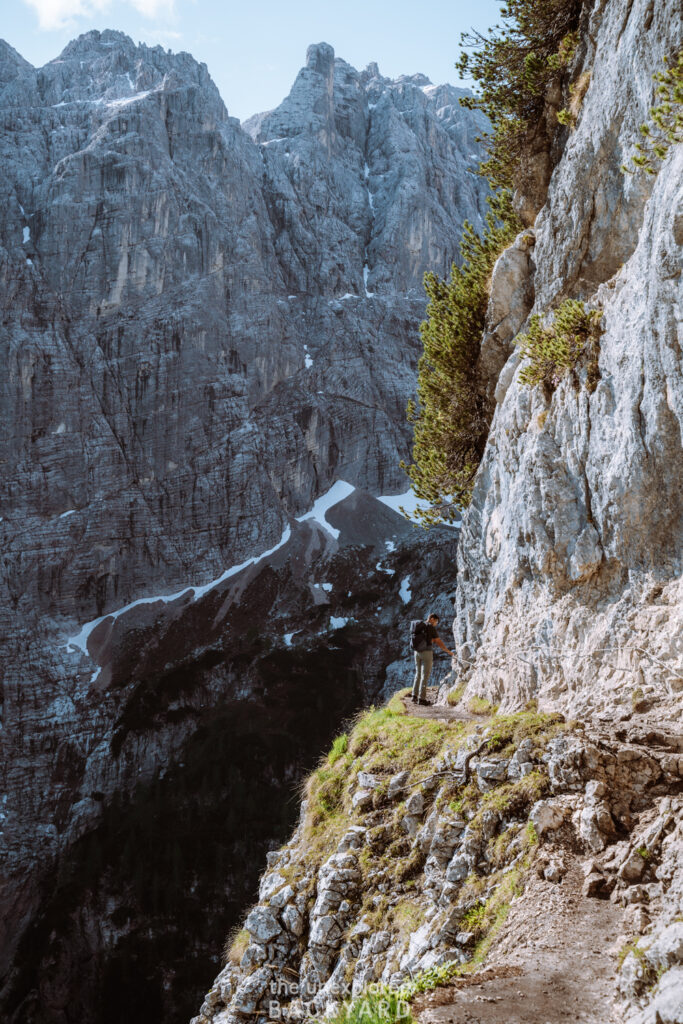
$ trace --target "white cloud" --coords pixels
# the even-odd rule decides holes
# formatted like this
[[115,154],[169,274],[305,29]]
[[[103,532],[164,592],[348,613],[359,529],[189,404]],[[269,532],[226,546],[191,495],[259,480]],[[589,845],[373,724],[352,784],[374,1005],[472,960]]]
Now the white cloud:
[[37,13],[40,28],[44,30],[51,30],[63,28],[76,18],[90,15],[101,12],[109,6],[109,0],[24,0],[25,3]]
[[[36,12],[40,28],[44,30],[52,30],[64,28],[79,18],[91,17],[109,10],[112,6],[112,0],[24,0],[24,3]],[[174,14],[174,0],[126,0],[132,7],[146,18],[152,19],[163,15],[171,18]]]

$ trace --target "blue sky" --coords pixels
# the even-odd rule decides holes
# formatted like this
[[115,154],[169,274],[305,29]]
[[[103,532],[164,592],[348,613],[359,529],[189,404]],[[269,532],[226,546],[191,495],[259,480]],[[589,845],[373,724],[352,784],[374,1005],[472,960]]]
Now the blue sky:
[[[412,0],[340,0],[336,4],[318,0],[244,0],[134,0],[14,0],[11,17],[4,17],[0,35],[36,67],[56,57],[70,39],[91,29],[113,28],[126,32],[136,41],[162,45],[175,51],[186,50],[207,65],[231,114],[241,119],[276,106],[288,92],[310,43],[325,41],[333,46],[337,54],[359,69],[376,60],[383,74],[391,77],[420,71],[436,82],[458,83],[453,65],[459,51],[460,31],[476,28],[483,31],[499,19],[499,0],[431,0],[430,4]],[[3,0],[6,15],[10,4]]]

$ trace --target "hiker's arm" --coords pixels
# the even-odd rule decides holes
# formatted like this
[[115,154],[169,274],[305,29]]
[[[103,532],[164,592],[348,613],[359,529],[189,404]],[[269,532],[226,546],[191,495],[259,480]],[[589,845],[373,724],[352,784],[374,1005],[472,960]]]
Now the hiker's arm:
[[450,651],[439,637],[435,637],[432,642],[437,645],[446,653],[452,657],[456,657],[455,656],[454,652]]

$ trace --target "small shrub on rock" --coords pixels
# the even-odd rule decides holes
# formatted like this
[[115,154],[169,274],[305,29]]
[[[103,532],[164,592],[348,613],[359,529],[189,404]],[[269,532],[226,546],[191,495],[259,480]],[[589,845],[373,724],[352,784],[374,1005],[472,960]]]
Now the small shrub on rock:
[[652,176],[656,173],[660,162],[665,158],[671,146],[683,142],[683,48],[671,59],[664,58],[665,70],[657,72],[652,77],[657,84],[656,94],[661,102],[650,109],[650,121],[641,125],[640,130],[643,140],[635,146],[636,153],[631,157],[631,166],[622,165],[621,171],[628,174],[641,169]]
[[540,384],[549,398],[563,378],[585,363],[587,371],[586,383],[589,391],[593,391],[599,380],[598,362],[602,315],[602,310],[587,310],[582,300],[566,299],[554,312],[550,321],[545,322],[539,314],[532,315],[528,332],[517,337],[517,344],[526,362],[519,375],[520,383],[532,386]]

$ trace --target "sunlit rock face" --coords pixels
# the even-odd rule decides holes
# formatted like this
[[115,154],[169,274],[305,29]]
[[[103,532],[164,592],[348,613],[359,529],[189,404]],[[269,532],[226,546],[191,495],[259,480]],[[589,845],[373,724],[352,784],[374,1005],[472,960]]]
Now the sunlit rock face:
[[[406,491],[399,462],[410,450],[404,407],[415,386],[425,270],[449,271],[465,218],[480,225],[486,188],[475,175],[481,119],[458,106],[460,91],[417,76],[391,81],[373,65],[358,73],[323,44],[312,47],[290,95],[278,109],[241,125],[229,115],[205,67],[188,56],[140,46],[116,31],[81,36],[42,70],[0,42],[0,291],[2,306],[0,408],[0,666],[3,676],[2,856],[8,869],[0,891],[2,1007],[9,1020],[66,1021],[70,1006],[85,1019],[115,1019],[130,990],[140,992],[139,1017],[169,1014],[183,974],[186,993],[207,985],[226,927],[248,899],[267,845],[290,823],[288,794],[347,713],[383,692],[389,678],[400,683],[404,617],[423,613],[417,601],[440,597],[447,614],[454,577],[454,533],[429,544],[402,520],[378,525],[372,496]],[[345,540],[338,551],[334,532],[297,522],[338,481],[348,481]],[[200,836],[212,804],[226,808],[221,863],[212,861]],[[192,901],[218,906],[225,906],[185,947]],[[274,548],[272,559],[223,578],[225,573]],[[145,935],[168,935],[165,963]],[[248,804],[264,808],[265,826],[244,815]],[[235,785],[242,786],[244,800],[230,804]]]
[[[513,330],[520,330],[530,309],[544,315],[569,296],[602,311],[598,385],[590,393],[584,373],[562,382],[549,400],[540,389],[519,383],[519,353],[510,355],[495,388],[497,407],[459,548],[459,585],[455,633],[461,668],[473,689],[513,708],[534,697],[571,714],[628,714],[636,689],[662,701],[680,699],[683,675],[683,589],[682,423],[681,303],[683,299],[683,151],[672,144],[654,175],[622,173],[621,164],[629,163],[656,98],[652,77],[683,44],[679,4],[666,0],[594,6],[579,48],[573,73],[591,76],[576,125],[551,178],[546,201],[532,229],[501,257],[493,276],[489,331],[495,342],[501,307],[518,311]],[[523,291],[524,275],[531,301],[524,307],[512,300]],[[518,250],[525,238],[532,254],[524,265]]]

